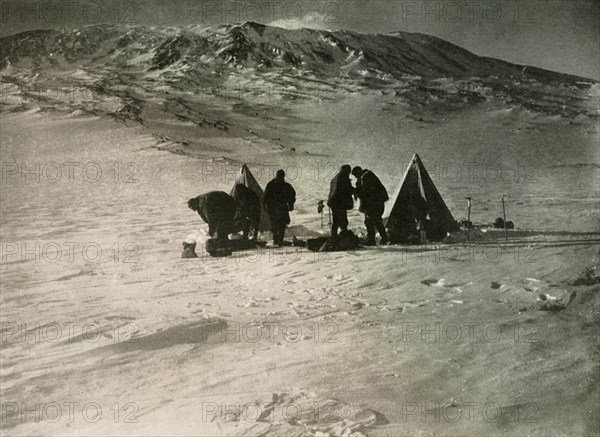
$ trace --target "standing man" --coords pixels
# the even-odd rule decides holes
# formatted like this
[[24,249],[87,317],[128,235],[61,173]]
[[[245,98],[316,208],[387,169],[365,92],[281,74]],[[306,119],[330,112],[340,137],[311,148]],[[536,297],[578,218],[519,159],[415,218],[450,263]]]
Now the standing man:
[[236,231],[240,228],[243,232],[243,238],[248,239],[251,227],[252,229],[252,240],[257,240],[259,231],[261,210],[259,197],[249,188],[242,184],[236,184],[233,193],[233,197],[236,203],[237,208],[235,217]]
[[330,189],[327,205],[331,208],[333,217],[331,231],[332,236],[337,235],[338,228],[345,232],[348,228],[348,220],[347,211],[353,209],[354,205],[353,198],[354,189],[350,181],[351,165],[343,165],[340,169],[339,173],[331,180]]
[[389,240],[383,223],[382,216],[384,212],[384,204],[389,198],[387,191],[377,176],[369,170],[356,166],[352,170],[352,174],[357,179],[354,197],[360,199],[359,211],[365,214],[365,225],[367,229],[367,240],[365,245],[370,246],[376,245],[376,231],[378,231],[381,237],[381,244],[386,244]]
[[289,183],[285,182],[285,171],[281,169],[276,172],[276,177],[267,184],[264,197],[264,205],[270,217],[272,228],[274,244],[280,247],[283,246],[284,236],[286,227],[290,222],[290,217],[289,212],[293,211],[296,198],[296,193],[294,189]]

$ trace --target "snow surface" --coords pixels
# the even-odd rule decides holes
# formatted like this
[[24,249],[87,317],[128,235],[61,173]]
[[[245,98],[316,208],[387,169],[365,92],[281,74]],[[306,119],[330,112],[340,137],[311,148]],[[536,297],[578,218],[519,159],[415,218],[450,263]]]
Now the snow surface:
[[[194,82],[184,62],[161,70],[118,70],[115,66],[61,62],[49,70],[33,56],[2,69],[0,228],[2,251],[0,296],[2,432],[8,435],[246,435],[369,436],[428,435],[595,435],[598,431],[598,225],[597,85],[558,84],[538,79],[399,76],[387,81],[324,74],[313,61],[299,76],[278,67],[262,70],[246,64],[230,69],[215,62],[199,75],[220,77],[212,82]],[[500,195],[507,195],[508,218],[517,224],[506,242],[503,231],[479,229],[468,244],[460,234],[454,244],[380,247],[324,255],[293,248],[249,252],[222,259],[208,258],[202,248],[207,226],[186,206],[186,199],[213,189],[229,191],[241,163],[246,162],[263,187],[277,168],[284,167],[299,196],[288,234],[303,238],[325,233],[315,207],[327,194],[329,181],[341,163],[359,164],[375,171],[392,193],[413,153],[418,152],[456,219],[466,218],[466,195],[475,198],[472,221],[483,226],[501,215]],[[162,35],[176,38],[180,30],[135,29],[131,35],[160,46]],[[503,170],[510,177],[494,182],[477,172],[470,178],[465,162]],[[59,403],[63,412],[56,422],[51,407],[40,421],[32,413],[20,414],[22,401],[29,410]],[[210,30],[186,29],[197,38],[215,35],[230,43],[232,26]],[[318,31],[264,29],[289,39],[320,38]],[[198,241],[198,259],[181,259],[182,241]],[[123,59],[147,62],[137,43],[127,47]],[[431,40],[425,36],[396,35],[414,47]],[[363,231],[362,216],[355,210],[350,213],[350,229]],[[214,52],[199,54],[188,48],[186,54],[208,63]],[[241,36],[256,38],[261,29],[247,24]],[[344,66],[348,53],[340,47],[336,68]],[[54,92],[32,93],[33,82]],[[70,98],[54,91],[66,87],[74,90]],[[279,84],[271,99],[265,86]],[[74,406],[72,421],[64,402]],[[461,177],[451,173],[460,163]],[[74,163],[72,178],[65,163]],[[111,38],[123,37],[117,28]]]

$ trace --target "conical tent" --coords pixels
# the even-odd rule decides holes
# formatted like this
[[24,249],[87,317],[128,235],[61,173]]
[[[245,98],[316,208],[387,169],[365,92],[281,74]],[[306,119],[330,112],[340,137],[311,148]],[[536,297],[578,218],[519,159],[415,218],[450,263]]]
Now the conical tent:
[[254,192],[259,198],[261,206],[261,220],[259,230],[261,232],[270,231],[270,220],[267,212],[263,204],[264,192],[251,172],[246,164],[243,164],[240,170],[240,173],[233,185],[232,189],[230,194],[233,196],[236,184],[243,184]]
[[418,155],[415,153],[404,175],[402,182],[391,200],[387,205],[385,216],[385,226],[392,231],[392,236],[396,235],[405,236],[415,229],[417,221],[424,221],[433,232],[431,236],[440,235],[457,230],[459,226],[450,212]]

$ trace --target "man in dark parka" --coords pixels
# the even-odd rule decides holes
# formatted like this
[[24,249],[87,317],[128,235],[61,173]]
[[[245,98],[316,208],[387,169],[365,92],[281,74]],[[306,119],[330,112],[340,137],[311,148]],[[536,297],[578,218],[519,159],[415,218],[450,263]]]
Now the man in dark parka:
[[267,184],[264,197],[264,205],[270,217],[273,235],[274,245],[283,246],[284,236],[286,227],[290,222],[290,217],[289,212],[293,211],[296,198],[296,193],[291,184],[285,182],[285,171],[281,169],[276,172],[276,177]]
[[332,209],[332,219],[331,236],[337,235],[339,229],[345,232],[348,228],[348,220],[347,211],[352,209],[354,205],[353,198],[354,189],[350,181],[351,165],[343,165],[338,174],[331,180],[330,189],[327,205]]
[[234,199],[227,193],[220,191],[212,191],[188,200],[188,207],[199,214],[202,219],[209,225],[209,229],[208,233],[211,238],[217,233],[217,240],[228,240],[228,234],[232,231],[234,218],[236,211],[236,205]]
[[236,184],[233,195],[237,208],[235,218],[236,225],[240,226],[236,229],[242,228],[244,239],[248,238],[250,229],[252,226],[253,232],[252,239],[257,240],[260,225],[261,211],[260,201],[258,195],[248,187],[242,184]]
[[354,197],[360,199],[359,211],[365,214],[365,225],[367,229],[367,240],[366,245],[376,245],[375,235],[377,230],[381,237],[381,244],[385,244],[389,241],[382,218],[385,206],[385,202],[389,200],[389,196],[385,188],[377,176],[371,171],[357,166],[352,169],[352,174],[357,179]]

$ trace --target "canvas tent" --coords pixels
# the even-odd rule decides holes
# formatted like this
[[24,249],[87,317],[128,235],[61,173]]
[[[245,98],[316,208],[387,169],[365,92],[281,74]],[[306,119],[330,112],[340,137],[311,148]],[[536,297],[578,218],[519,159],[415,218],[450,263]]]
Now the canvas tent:
[[458,225],[450,212],[418,155],[415,153],[403,177],[402,182],[389,203],[387,202],[384,222],[386,227],[390,232],[391,242],[400,243],[407,242],[408,238],[416,233],[418,220],[426,225],[428,239],[434,241],[444,238],[447,232],[452,232],[458,229]]
[[263,204],[264,192],[251,172],[246,164],[243,164],[240,170],[240,173],[233,185],[230,195],[234,195],[235,186],[238,184],[243,184],[258,195],[261,205],[261,221],[259,229],[260,232],[270,231],[270,220],[267,212]]

